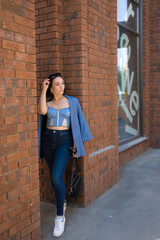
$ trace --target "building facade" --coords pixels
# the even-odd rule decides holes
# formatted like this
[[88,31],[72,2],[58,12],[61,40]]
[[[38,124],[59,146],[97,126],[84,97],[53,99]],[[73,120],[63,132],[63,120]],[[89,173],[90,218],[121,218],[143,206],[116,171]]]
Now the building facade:
[[[0,0],[0,20],[1,24],[0,37],[0,104],[0,210],[0,239],[7,240],[26,240],[41,239],[40,224],[40,201],[54,202],[54,197],[51,187],[48,170],[44,159],[38,160],[38,121],[37,106],[42,82],[49,74],[59,71],[63,74],[66,85],[66,94],[77,97],[79,99],[94,139],[85,143],[86,156],[79,159],[80,167],[84,182],[84,187],[75,203],[85,207],[100,196],[119,181],[119,167],[130,161],[151,147],[160,148],[160,93],[159,68],[160,64],[160,26],[159,21],[160,4],[158,0],[101,0],[4,0]],[[70,176],[72,160],[70,161],[65,178],[68,186]]]

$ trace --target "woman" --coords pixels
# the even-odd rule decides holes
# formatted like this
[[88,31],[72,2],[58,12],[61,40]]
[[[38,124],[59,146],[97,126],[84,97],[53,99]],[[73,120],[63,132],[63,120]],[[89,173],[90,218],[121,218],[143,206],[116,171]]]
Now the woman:
[[[64,212],[66,207],[65,202],[65,184],[63,179],[65,171],[67,167],[71,154],[70,148],[73,147],[74,151],[73,156],[78,158],[85,155],[85,151],[84,149],[83,142],[92,139],[92,135],[91,134],[85,118],[80,105],[78,99],[70,96],[64,95],[65,85],[64,81],[60,72],[49,76],[49,79],[45,79],[42,84],[42,90],[40,98],[39,107],[40,118],[39,131],[39,145],[41,149],[41,155],[46,159],[50,174],[51,180],[55,195],[56,200],[57,214],[55,221],[55,225],[53,233],[54,237],[58,237],[63,234],[65,226],[65,219]],[[47,101],[47,97],[51,98]]]

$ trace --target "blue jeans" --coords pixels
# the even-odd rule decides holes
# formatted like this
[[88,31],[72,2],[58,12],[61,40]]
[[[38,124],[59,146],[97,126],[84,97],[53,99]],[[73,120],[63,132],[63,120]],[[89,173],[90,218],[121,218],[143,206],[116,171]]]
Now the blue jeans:
[[63,215],[63,208],[65,197],[65,191],[64,174],[71,156],[71,151],[68,149],[73,146],[73,142],[72,135],[70,130],[51,130],[46,128],[43,135],[42,142],[42,150],[48,166],[51,179],[52,186],[55,194],[57,210],[57,216],[59,216]]

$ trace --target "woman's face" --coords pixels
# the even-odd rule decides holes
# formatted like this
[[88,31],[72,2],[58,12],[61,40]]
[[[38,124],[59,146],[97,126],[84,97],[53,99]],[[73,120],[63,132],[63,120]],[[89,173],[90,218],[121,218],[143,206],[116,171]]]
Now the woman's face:
[[63,95],[65,87],[64,81],[61,77],[57,77],[53,80],[51,90],[52,91],[54,95]]

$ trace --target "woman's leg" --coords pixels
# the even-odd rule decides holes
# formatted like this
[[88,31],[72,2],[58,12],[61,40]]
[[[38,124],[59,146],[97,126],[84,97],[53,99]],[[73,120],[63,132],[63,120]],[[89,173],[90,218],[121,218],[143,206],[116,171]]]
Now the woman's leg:
[[42,146],[43,156],[45,157],[48,167],[50,175],[51,183],[52,184],[52,188],[54,188],[53,185],[52,175],[54,163],[55,154],[56,150],[56,144],[55,146],[53,141],[54,139],[52,135],[54,135],[47,130],[45,132],[45,134],[43,138]]
[[67,167],[69,160],[71,156],[71,153],[68,146],[64,146],[66,147],[61,147],[57,149],[55,153],[54,164],[52,175],[53,185],[54,185],[54,189],[56,200],[57,212],[57,216],[62,216],[63,214],[63,208],[65,197],[65,188],[64,177],[65,171]]
[[49,171],[50,177],[52,188],[54,191],[54,187],[52,175],[53,170],[54,162],[55,157],[56,149],[48,149],[46,154],[45,157]]

